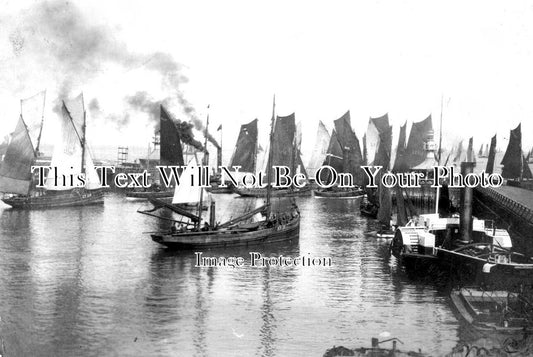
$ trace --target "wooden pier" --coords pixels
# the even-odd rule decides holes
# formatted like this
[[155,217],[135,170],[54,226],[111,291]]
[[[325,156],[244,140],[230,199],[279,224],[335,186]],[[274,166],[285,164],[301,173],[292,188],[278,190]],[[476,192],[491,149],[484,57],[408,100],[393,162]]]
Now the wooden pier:
[[484,188],[478,187],[474,190],[475,206],[475,214],[480,215],[488,213],[493,216],[496,220],[507,224],[507,228],[512,235],[514,245],[531,255],[533,251],[533,191],[518,187],[510,186],[505,185],[497,188]]

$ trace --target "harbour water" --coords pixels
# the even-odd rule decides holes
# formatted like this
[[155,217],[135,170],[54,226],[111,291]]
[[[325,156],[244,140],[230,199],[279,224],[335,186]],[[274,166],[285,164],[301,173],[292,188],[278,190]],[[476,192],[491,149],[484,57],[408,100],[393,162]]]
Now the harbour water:
[[[0,327],[7,353],[12,356],[133,355],[168,356],[172,355],[195,356],[275,356],[302,355],[319,356],[335,344],[350,347],[369,346],[371,337],[386,336],[397,337],[404,343],[400,348],[439,354],[447,353],[463,338],[460,325],[452,312],[445,288],[431,282],[410,279],[390,256],[387,241],[375,238],[376,223],[359,215],[359,200],[336,200],[309,198],[298,198],[302,218],[300,240],[283,246],[262,246],[204,252],[210,256],[244,256],[249,262],[248,253],[254,250],[264,255],[278,255],[332,257],[332,267],[243,267],[195,267],[194,252],[171,252],[151,241],[147,232],[161,228],[157,220],[135,212],[144,203],[125,200],[123,196],[110,194],[102,206],[35,211],[0,210]],[[217,195],[217,204],[225,219],[236,213],[236,207],[247,205],[246,199],[236,199],[231,195]],[[223,210],[231,202],[232,211]]]

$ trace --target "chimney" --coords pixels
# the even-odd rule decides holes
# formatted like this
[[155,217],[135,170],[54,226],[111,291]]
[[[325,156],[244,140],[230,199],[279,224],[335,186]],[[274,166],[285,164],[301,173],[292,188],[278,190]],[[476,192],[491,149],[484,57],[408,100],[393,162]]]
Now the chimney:
[[216,171],[219,172],[222,165],[222,150],[220,146],[218,146],[217,149],[217,166]]
[[[461,239],[465,241],[470,241],[472,238],[472,227],[473,229],[472,216],[473,188],[465,187],[461,190],[460,205],[460,227]],[[472,138],[470,139],[469,148],[467,154],[467,162],[461,162],[461,174],[463,178],[470,173],[472,173],[476,162],[473,162],[473,152]]]

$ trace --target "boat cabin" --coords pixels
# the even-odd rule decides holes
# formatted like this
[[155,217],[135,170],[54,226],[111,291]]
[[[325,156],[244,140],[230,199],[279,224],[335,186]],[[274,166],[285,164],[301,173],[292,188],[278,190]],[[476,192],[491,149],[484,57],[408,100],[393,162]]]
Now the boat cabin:
[[487,243],[487,245],[493,244],[502,248],[508,249],[512,248],[512,244],[511,239],[507,231],[502,229],[496,229],[492,221],[473,219],[472,240],[468,241],[463,240],[460,233],[460,220],[459,216],[445,217],[441,217],[437,214],[423,214],[409,221],[406,226],[398,228],[395,233],[395,238],[396,246],[400,241],[403,248],[403,252],[406,253],[426,255],[436,255],[435,247],[459,247],[474,243]]

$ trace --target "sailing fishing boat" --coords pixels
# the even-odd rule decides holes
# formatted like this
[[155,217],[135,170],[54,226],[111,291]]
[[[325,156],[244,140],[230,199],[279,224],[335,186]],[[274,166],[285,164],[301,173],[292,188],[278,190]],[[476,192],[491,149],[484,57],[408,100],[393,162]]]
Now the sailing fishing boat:
[[[16,128],[0,169],[0,190],[12,194],[1,199],[7,204],[15,208],[36,209],[95,204],[103,204],[103,191],[90,154],[87,148],[86,129],[86,115],[82,93],[80,95],[72,100],[62,102],[62,113],[60,117],[62,129],[61,138],[55,146],[50,166],[54,168],[49,170],[44,189],[35,187],[32,180],[31,167],[36,157],[37,150],[34,150],[28,129],[21,114]],[[84,187],[78,187],[62,177],[75,177],[80,174],[84,175],[86,180]]]
[[522,146],[521,123],[516,128],[510,131],[510,136],[508,146],[501,163],[503,166],[502,173],[502,177],[507,179],[507,185],[522,186],[523,180],[526,179],[533,179],[533,176],[522,150]]
[[[384,172],[388,171],[391,164],[392,148],[392,126],[389,124],[388,113],[383,116],[378,118],[370,118],[365,136],[368,166],[381,166],[382,168],[377,175],[378,188],[373,188],[365,187],[366,199],[361,202],[360,207],[360,213],[365,216],[378,219],[383,226],[379,233],[383,233],[390,230],[390,221],[392,201],[392,197],[389,188],[383,186],[381,182],[381,178]],[[393,233],[388,232],[389,235]]]
[[[254,174],[258,165],[258,156],[259,152],[258,137],[258,119],[255,119],[248,123],[241,125],[235,148],[230,161],[229,169],[233,171],[233,167],[240,166],[239,171],[232,174],[234,178],[238,181],[246,174]],[[235,188],[231,181],[226,183],[230,192],[233,192]]]
[[[184,166],[183,152],[180,134],[173,119],[166,109],[161,104],[160,109],[160,138],[159,142],[160,148],[160,160],[159,165],[164,166]],[[163,198],[171,198],[174,194],[172,187],[163,187],[159,184],[153,183],[149,189],[143,190],[131,190],[126,193],[126,198],[147,199],[148,197]]]
[[487,156],[488,158],[485,172],[488,174],[492,174],[494,169],[494,165],[496,150],[496,146],[497,138],[496,134],[492,137],[491,141],[490,148]]
[[478,158],[487,158],[489,154],[489,144],[485,144],[485,145],[482,144],[479,150],[478,154]]
[[[333,167],[337,173],[346,173],[351,175],[352,181],[347,188],[338,187],[338,183],[329,188],[321,188],[314,191],[315,197],[342,198],[352,198],[362,196],[364,193],[361,187],[363,178],[362,171],[360,167],[363,162],[359,141],[351,126],[350,117],[350,113],[348,110],[342,117],[334,121],[335,127],[330,140],[324,164]],[[325,177],[321,181],[327,184],[330,180],[329,169],[324,173]]]
[[[272,154],[272,166],[285,166],[289,168],[291,175],[299,171],[307,177],[302,161],[300,153],[298,149],[298,138],[295,121],[295,114],[293,113],[287,116],[277,116],[272,139],[269,144],[269,155]],[[277,188],[272,190],[271,195],[276,197],[281,196],[303,196],[310,195],[312,191],[308,185],[301,188]],[[236,187],[234,192],[243,197],[266,197],[267,187]],[[264,168],[262,171],[265,172]]]
[[[198,205],[200,194],[200,190],[202,190],[205,197],[208,197],[208,194],[204,188],[198,185],[193,185],[193,179],[198,166],[197,160],[195,155],[189,162],[187,166],[180,175],[180,184],[175,186],[174,193],[172,199],[172,203],[174,206],[178,206],[185,209],[189,209],[198,207]],[[207,209],[207,206],[202,206],[202,209]]]
[[[178,230],[174,226],[169,231],[157,232],[151,235],[153,241],[171,248],[184,248],[182,249],[220,247],[281,242],[299,239],[300,217],[298,208],[291,198],[291,207],[283,211],[273,212],[271,204],[271,195],[272,189],[271,180],[272,176],[271,169],[273,161],[273,145],[270,145],[267,166],[267,191],[265,204],[238,217],[221,224],[216,223],[215,210],[215,204],[212,200],[209,216],[209,221],[202,226],[202,218],[200,209],[194,214],[155,199],[150,200],[155,205],[152,210],[137,211],[141,213],[154,216],[151,212],[161,208],[167,208],[183,217],[183,220],[175,220],[164,217],[155,216],[181,225]],[[273,143],[276,124],[275,108],[274,104],[271,123],[270,142]],[[263,214],[264,219],[249,223],[245,222],[259,213]],[[199,208],[202,204],[203,194],[200,190]],[[209,122],[208,118],[206,128],[206,136]]]

